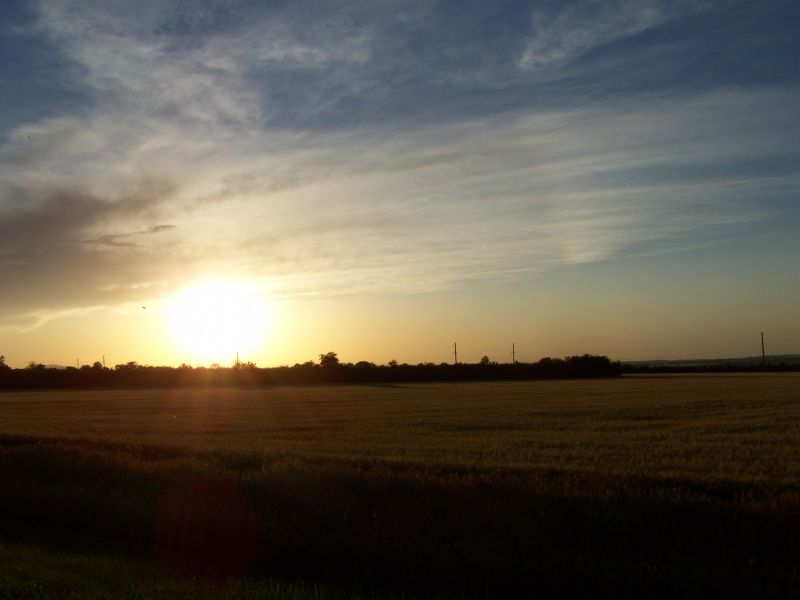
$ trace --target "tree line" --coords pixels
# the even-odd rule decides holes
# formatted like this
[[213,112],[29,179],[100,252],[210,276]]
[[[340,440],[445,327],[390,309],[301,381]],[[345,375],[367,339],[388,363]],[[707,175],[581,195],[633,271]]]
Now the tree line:
[[135,362],[118,364],[113,368],[106,368],[99,362],[81,367],[49,368],[42,364],[31,362],[26,368],[13,369],[0,359],[0,389],[118,388],[155,387],[216,387],[246,385],[261,386],[280,385],[337,384],[470,381],[487,381],[595,377],[615,377],[622,373],[622,363],[611,361],[608,357],[587,354],[562,358],[545,357],[534,363],[495,363],[485,357],[478,363],[435,363],[402,364],[394,360],[383,366],[367,361],[343,364],[334,351],[319,355],[319,360],[262,369],[252,362],[238,363],[230,367],[193,367],[184,363],[178,367],[140,365]]

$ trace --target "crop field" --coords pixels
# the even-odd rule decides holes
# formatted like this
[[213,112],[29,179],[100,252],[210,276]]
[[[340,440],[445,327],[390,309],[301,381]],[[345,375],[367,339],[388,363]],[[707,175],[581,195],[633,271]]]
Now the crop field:
[[[636,376],[597,380],[209,389],[0,392],[0,559],[0,592],[21,594],[20,573],[34,581],[39,569],[9,559],[16,547],[23,556],[87,556],[84,560],[154,570],[153,596],[177,586],[214,586],[212,596],[229,589],[314,589],[317,597],[505,597],[509,595],[606,589],[621,594],[782,597],[800,592],[800,373]],[[50,578],[47,589],[82,595],[74,576],[60,588]],[[117,595],[143,596],[141,589],[121,587]]]

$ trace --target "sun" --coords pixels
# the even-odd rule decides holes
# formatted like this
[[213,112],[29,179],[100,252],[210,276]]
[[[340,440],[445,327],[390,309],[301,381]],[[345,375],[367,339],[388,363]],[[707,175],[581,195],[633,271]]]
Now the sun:
[[245,361],[264,342],[270,314],[269,306],[262,300],[257,289],[242,282],[218,279],[185,289],[169,301],[167,312],[168,323],[175,341],[193,362],[231,364],[239,353]]

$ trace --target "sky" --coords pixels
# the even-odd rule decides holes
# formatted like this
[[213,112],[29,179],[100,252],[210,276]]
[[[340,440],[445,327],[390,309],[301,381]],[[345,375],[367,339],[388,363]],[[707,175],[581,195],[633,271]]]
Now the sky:
[[518,361],[592,352],[620,360],[758,355],[764,330],[769,354],[800,352],[800,2],[671,0],[274,2],[235,0],[4,1],[0,6],[0,351],[10,365],[91,363],[230,364],[236,353],[263,366],[303,362],[335,350],[343,361],[451,362],[454,341],[461,361],[510,360],[514,342]]

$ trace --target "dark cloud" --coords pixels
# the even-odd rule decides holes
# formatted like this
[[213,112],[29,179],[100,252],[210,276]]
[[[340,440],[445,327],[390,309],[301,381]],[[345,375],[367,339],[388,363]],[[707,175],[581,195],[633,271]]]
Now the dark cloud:
[[[76,234],[96,225],[128,217],[154,217],[160,205],[166,201],[173,191],[171,186],[163,182],[150,181],[138,184],[135,189],[114,199],[104,199],[90,193],[77,190],[64,190],[42,191],[13,188],[4,195],[5,210],[0,210],[0,239],[5,240],[6,245],[15,246],[29,250],[42,250],[62,242],[76,241]],[[156,232],[163,229],[156,229],[149,232]]]
[[6,284],[0,297],[0,310],[7,314],[49,311],[72,307],[103,305],[131,299],[131,290],[142,283],[158,281],[169,267],[158,260],[158,246],[129,243],[125,240],[156,234],[172,229],[174,225],[158,224],[123,234],[110,233],[88,238],[86,232],[132,219],[153,219],[158,213],[160,205],[170,197],[171,187],[161,183],[149,182],[139,186],[137,190],[114,200],[105,199],[79,190],[58,190],[43,194],[15,190],[0,215],[0,277]]

